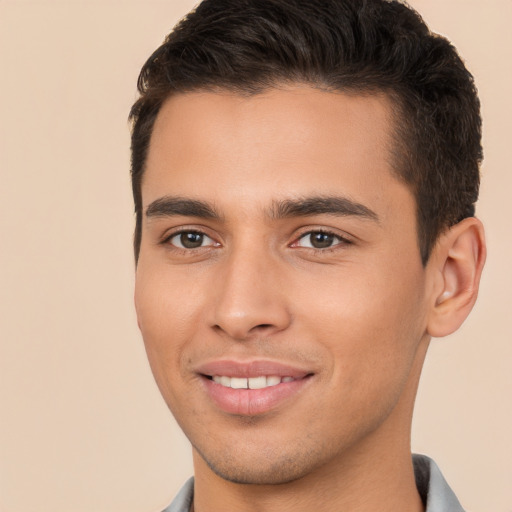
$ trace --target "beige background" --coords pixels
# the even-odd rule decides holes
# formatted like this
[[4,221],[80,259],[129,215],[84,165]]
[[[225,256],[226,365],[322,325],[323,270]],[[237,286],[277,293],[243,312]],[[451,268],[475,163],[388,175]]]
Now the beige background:
[[[141,1],[91,0],[0,0],[0,277],[0,512],[159,512],[191,472],[189,449],[166,409],[153,382],[138,333],[132,305],[133,268],[131,244],[133,221],[129,181],[129,138],[126,117],[135,95],[135,82],[141,64],[178,19],[194,5],[194,0]],[[512,177],[510,170],[511,122],[512,0],[412,0],[434,29],[451,37],[477,78],[483,105],[486,157],[479,215],[487,226],[489,257],[477,308],[460,332],[445,340],[435,340],[425,370],[414,424],[413,449],[434,456],[463,503],[472,512],[512,512],[512,399],[512,330],[510,321],[512,289],[512,230],[510,224]]]

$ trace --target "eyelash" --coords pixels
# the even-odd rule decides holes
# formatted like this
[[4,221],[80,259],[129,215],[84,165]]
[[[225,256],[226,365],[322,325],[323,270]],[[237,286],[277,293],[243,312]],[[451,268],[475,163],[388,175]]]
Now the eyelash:
[[351,245],[353,242],[347,238],[340,235],[331,231],[318,228],[320,229],[311,229],[301,234],[296,239],[291,245],[291,247],[301,247],[298,245],[299,241],[304,239],[308,236],[320,234],[321,235],[332,237],[338,241],[327,247],[322,248],[308,247],[302,247],[314,251],[318,253],[326,253],[331,252],[337,250],[342,246]]
[[[199,249],[204,249],[208,247],[221,245],[216,242],[209,236],[205,232],[195,229],[182,229],[173,232],[164,238],[161,243],[164,245],[170,245],[176,250],[185,252],[198,250]],[[181,247],[177,246],[171,242],[172,239],[186,234],[191,235],[198,235],[211,240],[213,243],[205,246],[201,246],[193,248]]]
[[[316,253],[328,253],[340,249],[340,246],[345,246],[353,244],[353,242],[347,238],[331,231],[319,228],[320,229],[311,229],[299,235],[288,247],[307,249]],[[220,246],[221,244],[214,241],[214,239],[201,230],[193,229],[182,229],[173,232],[164,238],[161,243],[164,245],[170,245],[173,250],[180,251],[187,254],[191,251],[197,251],[201,249],[206,249],[212,247]],[[186,234],[203,236],[201,243],[204,242],[204,236],[212,241],[212,243],[205,246],[201,245],[197,247],[180,247],[172,243],[171,240],[176,237],[181,236]],[[321,248],[309,246],[303,246],[299,245],[299,242],[309,236],[318,234],[328,236],[336,240],[336,242],[326,247]]]

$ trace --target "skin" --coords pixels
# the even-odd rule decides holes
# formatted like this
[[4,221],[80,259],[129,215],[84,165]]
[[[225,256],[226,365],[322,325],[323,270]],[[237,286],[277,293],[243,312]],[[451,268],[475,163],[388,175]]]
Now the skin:
[[[482,227],[477,219],[467,219],[441,236],[426,267],[422,265],[418,246],[414,198],[410,190],[394,176],[391,162],[392,105],[384,95],[362,96],[325,92],[298,85],[273,89],[248,98],[229,93],[193,92],[168,98],[156,120],[142,186],[143,208],[154,212],[144,217],[135,291],[136,311],[151,367],[163,397],[192,444],[196,479],[194,505],[196,512],[236,510],[344,510],[359,511],[424,510],[414,484],[410,452],[410,425],[417,385],[431,335],[444,336],[458,327],[473,306],[485,253]],[[206,392],[197,367],[218,358],[236,361],[270,360],[307,370],[310,376],[298,392],[264,414],[231,414],[219,409]],[[277,204],[319,197],[344,198],[364,208],[365,215],[352,211],[279,215]],[[214,209],[217,217],[205,216],[203,211],[184,212],[159,207],[171,197],[199,201]],[[198,247],[183,249],[181,233],[194,232]],[[327,246],[311,247],[319,237]]]

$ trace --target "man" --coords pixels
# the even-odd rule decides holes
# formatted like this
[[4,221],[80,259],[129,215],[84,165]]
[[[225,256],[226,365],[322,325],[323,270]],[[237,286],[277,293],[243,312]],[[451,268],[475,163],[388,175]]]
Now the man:
[[418,14],[400,2],[379,0],[205,0],[176,27],[143,67],[138,84],[141,96],[132,109],[132,175],[136,214],[135,253],[137,264],[135,300],[138,320],[154,376],[166,402],[193,446],[194,475],[166,511],[398,511],[454,512],[463,509],[432,460],[410,454],[410,431],[414,399],[430,338],[455,332],[473,308],[485,255],[483,227],[474,216],[481,158],[479,105],[473,79],[448,41],[429,32]]

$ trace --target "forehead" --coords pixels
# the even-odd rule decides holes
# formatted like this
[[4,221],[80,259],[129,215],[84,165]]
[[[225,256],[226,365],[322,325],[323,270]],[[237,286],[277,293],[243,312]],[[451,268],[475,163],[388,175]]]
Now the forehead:
[[357,201],[379,202],[384,190],[402,186],[394,176],[391,158],[393,141],[392,103],[385,94],[361,95],[322,91],[305,86],[272,89],[249,97],[227,92],[194,92],[172,96],[163,105],[154,125],[142,188],[144,206],[166,194],[192,196],[202,199],[207,197],[216,202],[227,198],[261,204],[287,196],[343,194]]

